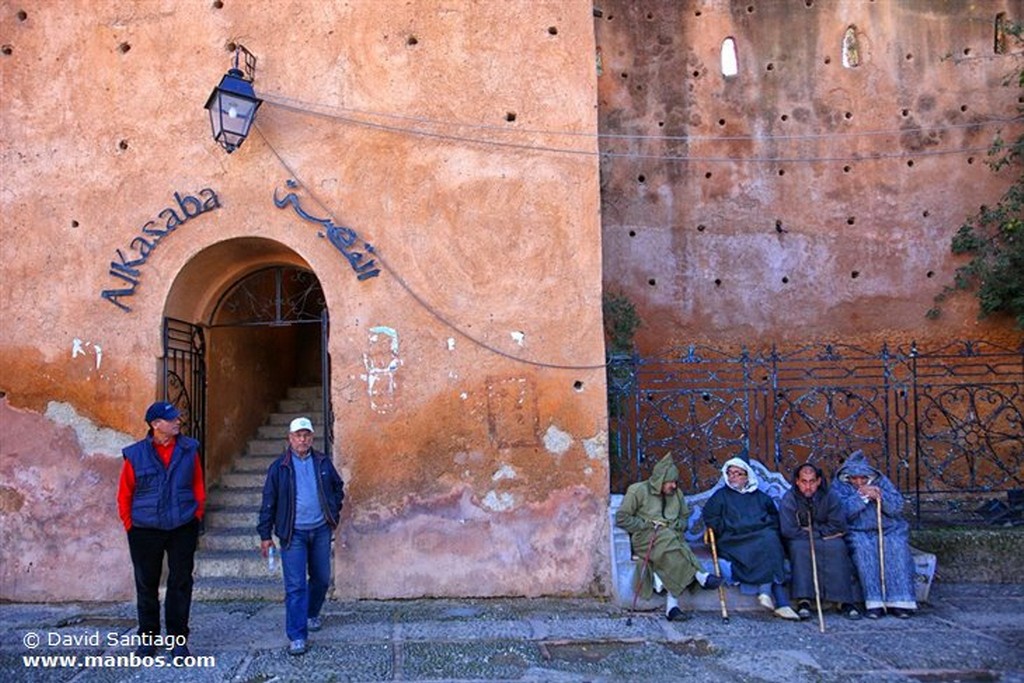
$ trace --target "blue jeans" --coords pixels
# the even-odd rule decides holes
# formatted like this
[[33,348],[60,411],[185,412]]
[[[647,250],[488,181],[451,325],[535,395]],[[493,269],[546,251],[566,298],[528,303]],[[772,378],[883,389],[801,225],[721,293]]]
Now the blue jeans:
[[319,616],[329,586],[330,576],[331,530],[326,523],[314,529],[306,530],[294,529],[290,547],[281,549],[281,560],[285,586],[286,632],[289,641],[308,638],[307,622],[309,618]]

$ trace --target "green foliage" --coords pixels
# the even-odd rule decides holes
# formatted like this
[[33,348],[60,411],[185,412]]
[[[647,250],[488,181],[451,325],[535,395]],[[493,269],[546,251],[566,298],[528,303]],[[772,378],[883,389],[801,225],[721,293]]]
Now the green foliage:
[[642,323],[635,306],[626,295],[619,293],[604,293],[602,302],[603,306],[604,330],[609,353],[626,352],[632,352],[636,330],[640,327]]
[[[1008,143],[998,136],[990,149],[988,165],[995,172],[1006,172],[1016,174],[1013,183],[994,206],[982,206],[977,214],[968,218],[952,238],[951,249],[954,254],[969,256],[970,260],[956,270],[953,285],[946,287],[935,299],[938,305],[953,291],[964,290],[974,292],[979,301],[981,318],[993,314],[1009,314],[1015,318],[1017,327],[1024,329],[1024,175],[1021,170],[1024,163],[1024,133],[1014,141]],[[1024,67],[1011,80],[1024,90]],[[1023,44],[1020,25],[1007,32]],[[928,318],[937,318],[941,311],[937,305],[927,312]]]

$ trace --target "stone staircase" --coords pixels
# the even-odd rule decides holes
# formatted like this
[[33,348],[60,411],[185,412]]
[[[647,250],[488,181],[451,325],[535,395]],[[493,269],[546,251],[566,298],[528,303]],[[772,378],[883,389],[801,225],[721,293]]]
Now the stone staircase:
[[268,569],[267,561],[259,553],[259,538],[256,528],[263,486],[269,466],[286,446],[288,425],[294,417],[307,416],[313,421],[315,434],[314,449],[323,450],[322,390],[320,386],[291,388],[247,445],[244,453],[236,457],[231,470],[221,476],[218,482],[208,490],[205,523],[206,533],[201,539],[196,557],[194,595],[195,600],[242,600],[261,599],[282,601],[284,593],[278,553],[273,574]]

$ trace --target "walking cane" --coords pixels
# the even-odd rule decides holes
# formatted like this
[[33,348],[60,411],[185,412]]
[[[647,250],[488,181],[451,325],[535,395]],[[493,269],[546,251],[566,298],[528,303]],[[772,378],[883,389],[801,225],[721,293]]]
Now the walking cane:
[[649,546],[645,555],[639,576],[637,580],[632,603],[630,616],[627,618],[626,625],[631,626],[633,621],[631,613],[635,613],[637,601],[642,584],[644,575],[648,567],[650,555],[661,527],[656,525],[654,529]]
[[[721,571],[717,554],[717,550],[714,531],[712,527],[705,527],[705,542],[711,546],[714,567],[716,576],[721,577]],[[728,624],[729,620],[725,599],[725,589],[724,584],[719,584],[718,591],[723,623]]]
[[886,574],[885,568],[884,547],[882,517],[881,496],[876,501],[877,505],[876,510],[878,539],[880,572],[881,584],[882,602],[886,603],[886,582],[885,578]]
[[825,633],[825,628],[821,603],[821,598],[816,560],[815,545],[813,531],[813,523],[812,519],[813,515],[808,513],[808,532],[810,547],[810,554],[812,566],[813,585],[814,585],[816,605],[819,623],[819,629],[821,633]]

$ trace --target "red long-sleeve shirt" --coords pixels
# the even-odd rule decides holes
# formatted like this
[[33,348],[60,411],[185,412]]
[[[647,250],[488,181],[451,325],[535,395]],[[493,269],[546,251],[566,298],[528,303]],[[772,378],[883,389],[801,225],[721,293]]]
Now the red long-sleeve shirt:
[[[135,487],[134,470],[128,458],[124,460],[119,482],[117,498],[119,515],[126,531],[131,530],[131,510]],[[205,488],[199,453],[195,454],[194,472],[192,485],[193,493],[198,505],[195,518],[202,520],[205,509]],[[169,466],[176,442],[175,438],[163,444],[153,443],[158,456],[165,468]]]

